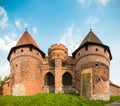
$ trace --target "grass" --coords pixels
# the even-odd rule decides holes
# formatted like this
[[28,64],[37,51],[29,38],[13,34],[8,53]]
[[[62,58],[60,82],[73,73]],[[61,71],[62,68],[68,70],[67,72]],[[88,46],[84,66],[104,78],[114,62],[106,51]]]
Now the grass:
[[78,95],[72,94],[56,94],[52,93],[54,94],[50,93],[52,94],[39,94],[31,96],[16,96],[18,97],[14,96],[0,96],[0,106],[103,106],[108,103],[114,102],[115,101],[120,100],[120,96],[117,96],[111,97],[110,101],[94,100],[90,100],[83,98]]

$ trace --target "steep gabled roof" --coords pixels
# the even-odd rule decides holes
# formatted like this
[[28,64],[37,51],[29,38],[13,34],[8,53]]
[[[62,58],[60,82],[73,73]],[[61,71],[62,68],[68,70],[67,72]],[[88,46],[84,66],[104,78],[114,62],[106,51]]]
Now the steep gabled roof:
[[91,31],[90,31],[84,39],[80,45],[81,46],[82,46],[86,43],[88,42],[93,43],[99,44],[103,45],[103,44],[99,38]]
[[30,34],[26,31],[25,31],[17,43],[16,46],[19,46],[31,44],[36,47],[39,48],[38,46]]

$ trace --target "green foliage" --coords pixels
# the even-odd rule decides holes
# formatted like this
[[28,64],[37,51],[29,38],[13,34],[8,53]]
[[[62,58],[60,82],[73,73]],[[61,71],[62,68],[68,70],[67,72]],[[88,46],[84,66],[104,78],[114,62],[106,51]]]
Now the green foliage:
[[48,94],[44,93],[46,94],[39,94],[31,96],[18,96],[20,97],[16,96],[18,97],[14,96],[0,96],[0,106],[104,106],[105,104],[113,102],[117,100],[120,100],[120,96],[116,97],[118,96],[114,97],[113,98],[112,96],[110,101],[94,100],[90,100],[83,98],[78,95],[72,94]]
[[5,76],[3,80],[0,76],[0,88],[2,88],[6,80],[8,80],[9,77],[7,76]]

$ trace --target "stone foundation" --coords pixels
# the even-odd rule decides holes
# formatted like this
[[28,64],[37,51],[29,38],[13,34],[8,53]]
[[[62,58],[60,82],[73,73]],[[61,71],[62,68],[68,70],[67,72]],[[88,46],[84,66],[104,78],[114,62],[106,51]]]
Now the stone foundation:
[[99,94],[92,94],[92,98],[90,99],[97,100],[109,100],[110,98],[110,94],[109,93],[107,94],[103,94],[97,93]]

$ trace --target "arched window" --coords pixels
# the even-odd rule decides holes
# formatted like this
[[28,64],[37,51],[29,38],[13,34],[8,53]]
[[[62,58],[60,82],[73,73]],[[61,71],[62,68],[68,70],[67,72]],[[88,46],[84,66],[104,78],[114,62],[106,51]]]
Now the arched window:
[[63,85],[72,85],[72,77],[70,73],[66,72],[66,74],[65,72],[62,78],[62,81]]
[[54,81],[55,83],[54,78],[54,77],[52,73],[48,72],[45,76],[45,85],[51,86],[54,85]]

